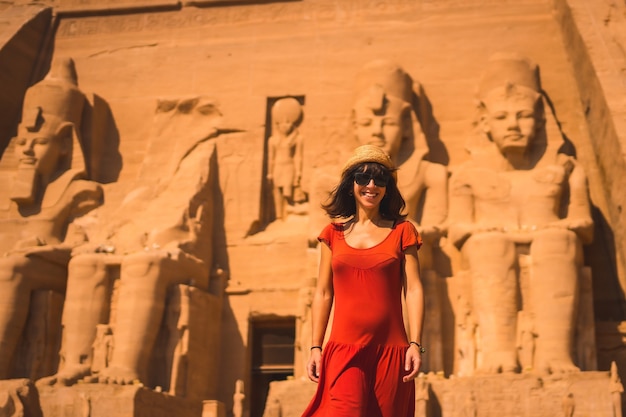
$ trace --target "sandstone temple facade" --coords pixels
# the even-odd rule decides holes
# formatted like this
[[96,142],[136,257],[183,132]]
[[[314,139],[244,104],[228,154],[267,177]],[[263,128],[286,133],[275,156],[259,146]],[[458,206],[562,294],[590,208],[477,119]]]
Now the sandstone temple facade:
[[310,310],[318,262],[317,234],[328,220],[320,208],[347,155],[360,144],[380,145],[398,165],[398,185],[406,200],[408,215],[425,239],[419,258],[426,297],[423,368],[416,383],[416,417],[622,416],[623,389],[619,374],[626,375],[626,84],[626,3],[616,0],[45,0],[0,3],[0,86],[0,417],[182,416],[187,417],[299,417],[316,388],[303,372],[310,345]]

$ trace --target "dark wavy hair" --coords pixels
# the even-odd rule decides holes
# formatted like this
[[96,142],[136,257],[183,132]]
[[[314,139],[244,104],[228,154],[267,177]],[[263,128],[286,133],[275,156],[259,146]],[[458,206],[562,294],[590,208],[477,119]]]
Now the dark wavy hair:
[[326,203],[320,205],[332,219],[353,217],[356,213],[356,203],[353,193],[354,179],[354,175],[359,172],[368,172],[375,176],[380,175],[385,175],[389,177],[384,196],[379,207],[379,213],[383,219],[398,221],[404,219],[407,215],[404,211],[406,204],[398,188],[393,175],[393,171],[378,163],[370,162],[365,162],[355,166],[343,173],[339,183],[330,193]]

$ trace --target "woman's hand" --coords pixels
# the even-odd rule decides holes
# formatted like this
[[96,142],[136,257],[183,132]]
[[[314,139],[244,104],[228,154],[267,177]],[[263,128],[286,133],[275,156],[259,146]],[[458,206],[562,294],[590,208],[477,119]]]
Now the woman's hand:
[[417,377],[419,370],[421,366],[421,354],[418,347],[412,343],[409,347],[406,352],[405,359],[405,371],[409,373],[403,377],[403,382],[408,382],[413,380]]
[[320,348],[312,348],[309,360],[307,364],[307,373],[310,380],[317,383],[319,382],[320,371],[321,367],[321,357],[322,353]]

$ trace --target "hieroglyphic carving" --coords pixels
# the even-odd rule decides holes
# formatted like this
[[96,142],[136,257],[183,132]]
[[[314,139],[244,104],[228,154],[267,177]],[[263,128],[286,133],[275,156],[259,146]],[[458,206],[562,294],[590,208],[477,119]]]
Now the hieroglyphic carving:
[[[306,21],[312,15],[319,19],[335,19],[339,15],[353,14],[356,19],[368,14],[397,13],[414,9],[420,7],[413,2],[405,0],[393,0],[382,3],[373,11],[362,7],[358,0],[345,0],[338,4],[333,1],[308,4],[304,8],[299,2],[287,1],[269,1],[262,4],[251,4],[247,0],[237,7],[223,7],[225,2],[219,1],[216,6],[195,7],[190,4],[179,10],[176,0],[156,0],[134,5],[128,2],[114,2],[101,6],[97,0],[92,0],[84,6],[69,4],[60,9],[60,13],[64,18],[60,21],[58,36],[64,38],[117,33],[114,28],[121,29],[121,32],[157,32],[166,28],[179,28],[234,24],[248,22]],[[124,14],[120,11],[134,11],[141,10],[143,5],[146,11],[156,10],[166,10],[159,13]],[[75,18],[76,14],[88,17]],[[89,17],[95,14],[99,17]]]

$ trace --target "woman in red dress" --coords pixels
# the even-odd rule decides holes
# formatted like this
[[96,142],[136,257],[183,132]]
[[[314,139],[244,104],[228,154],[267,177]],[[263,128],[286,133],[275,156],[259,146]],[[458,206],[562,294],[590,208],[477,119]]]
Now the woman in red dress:
[[[325,227],[318,239],[322,242],[319,275],[312,308],[313,318],[313,344],[307,370],[309,378],[318,384],[317,392],[302,417],[414,417],[414,379],[417,375],[421,364],[421,336],[424,306],[423,292],[419,274],[418,250],[422,241],[412,223],[404,219],[405,203],[397,187],[395,168],[389,157],[377,146],[365,145],[358,148],[343,168],[340,183],[332,192],[328,203],[323,207],[334,222]],[[334,313],[331,333],[326,345],[322,346],[334,302]],[[406,298],[406,328],[403,319],[402,295]]]

